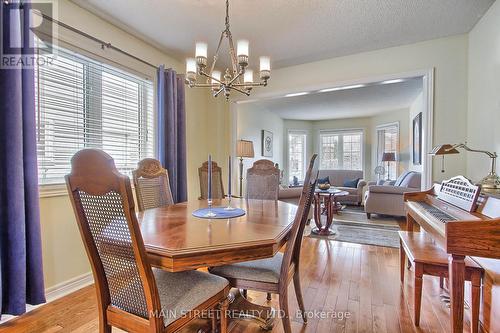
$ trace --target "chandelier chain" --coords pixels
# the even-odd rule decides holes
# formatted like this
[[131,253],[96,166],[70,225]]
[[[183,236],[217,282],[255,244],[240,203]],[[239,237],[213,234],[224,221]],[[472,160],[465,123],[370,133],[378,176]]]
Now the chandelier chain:
[[229,22],[229,0],[226,0],[226,13],[225,22],[226,30],[229,31],[229,25],[230,27]]

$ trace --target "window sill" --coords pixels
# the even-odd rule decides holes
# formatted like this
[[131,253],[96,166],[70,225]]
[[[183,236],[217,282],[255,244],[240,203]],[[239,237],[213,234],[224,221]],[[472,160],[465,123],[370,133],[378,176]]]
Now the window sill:
[[68,195],[67,188],[65,184],[48,184],[46,185],[39,185],[39,198],[44,198],[53,197],[64,196]]

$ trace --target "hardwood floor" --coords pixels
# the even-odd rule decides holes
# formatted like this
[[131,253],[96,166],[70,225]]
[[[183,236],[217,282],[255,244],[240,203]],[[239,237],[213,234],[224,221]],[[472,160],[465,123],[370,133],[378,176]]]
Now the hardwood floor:
[[[449,332],[449,311],[439,298],[441,292],[437,278],[425,276],[422,303],[421,323],[419,328],[413,327],[413,273],[407,270],[404,286],[399,285],[399,258],[398,249],[337,242],[306,237],[303,242],[301,276],[306,309],[311,312],[323,313],[328,318],[310,318],[308,325],[303,325],[300,319],[292,317],[292,328],[294,332],[439,332]],[[61,332],[97,332],[97,317],[95,292],[92,286],[78,291],[0,326],[0,332],[34,332],[38,333]],[[262,332],[254,322],[239,319],[231,332]],[[289,300],[291,313],[295,314],[298,307],[291,284]],[[264,293],[249,292],[249,297],[259,303],[266,303],[266,297]],[[349,318],[333,318],[333,312],[348,312]],[[279,319],[271,332],[284,332]],[[469,314],[467,309],[465,331],[469,333]],[[193,325],[183,330],[187,332],[197,332]],[[278,309],[277,298],[273,295],[272,305]],[[115,328],[112,332],[122,332]]]

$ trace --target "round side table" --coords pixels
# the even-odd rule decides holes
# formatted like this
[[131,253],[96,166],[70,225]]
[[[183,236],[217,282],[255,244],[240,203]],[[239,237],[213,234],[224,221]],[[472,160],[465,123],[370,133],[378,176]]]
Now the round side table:
[[[338,203],[337,198],[343,196],[350,194],[348,192],[333,188],[326,190],[316,189],[314,195],[314,220],[316,225],[317,226],[310,231],[315,234],[327,236],[335,234],[335,232],[329,228],[333,221],[333,215],[337,213],[344,207]],[[324,225],[322,224],[321,219],[322,214],[326,216],[326,221]]]

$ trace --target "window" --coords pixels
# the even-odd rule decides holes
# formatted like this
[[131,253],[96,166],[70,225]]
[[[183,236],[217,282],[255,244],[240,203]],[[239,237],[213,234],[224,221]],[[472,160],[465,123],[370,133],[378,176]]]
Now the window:
[[288,137],[289,161],[288,165],[289,171],[289,180],[291,184],[295,176],[299,181],[303,181],[305,177],[305,170],[306,148],[306,133],[300,132],[290,131]]
[[[398,158],[399,154],[399,123],[392,123],[390,124],[382,125],[377,127],[377,165],[380,165],[384,167],[385,173],[381,175],[382,179],[389,179],[389,174],[393,179],[397,178],[398,161],[391,162],[382,162],[382,157],[383,153],[390,152],[394,152]],[[387,167],[387,163],[388,163],[389,167]]]
[[[70,160],[73,154],[84,148],[99,148],[110,154],[115,160],[117,168],[125,174],[130,174],[140,159],[154,156],[153,117],[153,85],[151,81],[98,62],[64,49],[58,49],[58,54],[51,65],[38,66],[35,72],[37,119],[37,139],[38,175],[40,184],[64,183],[64,176],[70,172]],[[47,56],[41,53],[40,57]]]
[[346,131],[321,131],[319,141],[320,163],[320,169],[334,169],[357,170],[363,170],[363,130],[348,130]]

